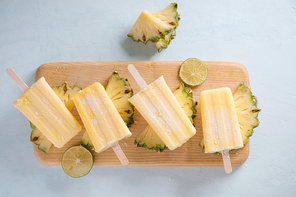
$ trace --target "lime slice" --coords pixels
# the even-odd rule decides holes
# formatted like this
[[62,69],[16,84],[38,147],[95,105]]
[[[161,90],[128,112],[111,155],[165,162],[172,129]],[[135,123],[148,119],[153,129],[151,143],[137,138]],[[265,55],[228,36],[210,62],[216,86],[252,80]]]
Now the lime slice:
[[179,70],[179,76],[184,83],[191,86],[196,86],[201,84],[207,79],[208,73],[208,69],[205,63],[198,59],[194,58],[189,58],[182,63]]
[[72,177],[77,178],[84,176],[89,173],[93,165],[93,158],[92,154],[89,150],[84,147],[80,146],[72,146],[64,152],[62,159],[62,163],[61,164],[63,169],[65,173]]

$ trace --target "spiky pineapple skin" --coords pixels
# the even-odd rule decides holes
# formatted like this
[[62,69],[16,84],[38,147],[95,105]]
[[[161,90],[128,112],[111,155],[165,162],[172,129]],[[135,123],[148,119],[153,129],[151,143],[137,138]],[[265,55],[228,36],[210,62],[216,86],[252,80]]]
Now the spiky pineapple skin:
[[138,147],[144,147],[149,150],[156,150],[157,152],[161,152],[165,149],[167,148],[163,141],[159,138],[159,137],[148,124],[143,131],[134,142],[137,146]]
[[186,87],[184,83],[180,83],[180,84],[177,90],[173,93],[181,107],[183,109],[193,125],[194,125],[194,118],[196,117],[197,109],[196,111],[197,102],[194,98],[192,89]]
[[[121,78],[119,74],[116,70],[115,72],[113,72],[110,78],[106,87],[106,91],[108,95],[112,101],[118,111],[128,127],[129,127],[134,123],[134,119],[133,118],[135,109],[134,106],[127,100],[133,96],[133,90],[130,85],[128,81],[128,79],[122,78]],[[116,95],[112,95],[112,86],[113,84],[117,84],[121,82],[121,87],[119,85],[115,88],[122,88],[122,99],[120,100],[116,100]]]
[[[180,17],[180,16],[177,11],[178,6],[177,3],[171,3],[164,9],[152,15],[158,18],[164,22],[165,22],[174,26],[175,26],[175,30],[174,30],[166,35],[165,36],[164,38],[161,38],[156,42],[155,43],[159,54],[163,49],[166,49],[171,42],[176,36],[176,30],[179,25]],[[171,17],[166,16],[169,14]],[[172,16],[172,20],[171,18]]]
[[[128,34],[128,37],[130,37],[136,42],[141,42],[145,44],[149,41],[156,43],[158,51],[159,52],[161,52],[163,48],[167,48],[167,47],[170,43],[170,42],[175,36],[175,29],[179,26],[180,16],[177,11],[178,6],[177,3],[171,3],[164,9],[152,15],[149,11],[145,10],[144,10],[138,18],[131,30]],[[144,33],[144,32],[148,33],[148,26],[149,28],[148,22],[144,20],[145,16],[148,20],[152,20],[155,25],[157,24],[161,26],[166,26],[165,28],[154,33],[156,35],[152,36],[148,36],[148,38]],[[135,33],[138,33],[141,29],[141,28],[145,29],[146,26],[147,30],[143,31],[143,35],[136,38]],[[148,23],[143,26],[141,26],[141,23]],[[166,35],[171,34],[168,36]]]
[[167,48],[171,41],[172,40],[174,39],[176,35],[176,31],[172,31],[174,32],[171,32],[165,36],[166,37],[160,39],[155,43],[157,48],[159,54],[163,49]]
[[80,144],[85,146],[88,147],[93,148],[93,145],[89,136],[87,132],[86,130],[80,142]]
[[38,146],[38,149],[44,152],[44,153],[48,153],[49,149],[51,148],[52,144],[42,133],[36,126],[32,131],[30,137],[30,141]]
[[74,97],[70,95],[72,95],[81,90],[83,89],[75,84],[72,88],[72,86],[69,86],[67,82],[66,82],[59,86],[53,86],[52,88],[54,91],[65,105],[66,105],[67,109],[72,109],[68,111],[71,111],[74,106],[74,103],[72,99]]
[[[175,26],[176,29],[179,26],[180,16],[177,11],[178,5],[177,3],[171,3],[164,9],[152,15],[155,16],[157,18],[158,18],[164,22],[166,22],[168,24]],[[172,17],[174,18],[170,20],[167,16],[163,16],[163,15],[167,15],[167,13]]]
[[244,145],[248,143],[249,139],[253,134],[254,132],[254,128],[258,127],[259,125],[258,115],[261,110],[257,106],[258,102],[257,98],[253,95],[249,87],[243,82],[239,85],[239,86],[234,95],[235,106],[238,117],[238,121],[239,121],[243,139],[243,143]]
[[140,15],[134,24],[127,36],[132,38],[133,40],[137,42],[141,42],[145,44],[149,41],[153,42],[157,42],[160,38],[164,38],[167,34],[175,29],[174,25],[167,24],[152,15],[149,11],[145,10],[140,14]]

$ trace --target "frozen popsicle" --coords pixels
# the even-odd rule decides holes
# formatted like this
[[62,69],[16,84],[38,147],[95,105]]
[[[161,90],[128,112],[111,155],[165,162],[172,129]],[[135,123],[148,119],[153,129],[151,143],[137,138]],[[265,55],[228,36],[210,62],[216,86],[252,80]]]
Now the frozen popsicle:
[[43,77],[42,77],[29,88],[26,85],[14,72],[11,68],[6,71],[20,87],[23,91],[25,93],[12,104],[23,113],[58,149],[62,147],[81,130],[81,126],[78,122],[70,112],[48,84]]
[[243,147],[243,143],[238,121],[237,114],[236,115],[234,100],[231,91],[228,87],[222,87],[222,88],[206,90],[202,91],[200,95],[200,105],[202,121],[203,133],[204,138],[205,152],[208,153],[221,152],[223,156],[223,160],[226,172],[231,174],[231,165],[229,157],[229,150],[241,148]]
[[145,119],[170,150],[173,150],[181,146],[193,136],[196,132],[196,130],[184,112],[162,76],[148,86],[146,84],[134,66],[130,64],[128,68],[131,73],[141,88],[141,91],[135,95],[131,98],[129,100],[136,108]]
[[123,165],[127,165],[128,161],[125,156],[118,144],[118,142],[124,138],[129,137],[132,135],[112,102],[108,96],[104,88],[100,83],[96,82],[79,92],[74,96],[74,103],[81,118],[83,122],[87,132],[93,144],[95,151],[99,153],[111,147],[112,147]]

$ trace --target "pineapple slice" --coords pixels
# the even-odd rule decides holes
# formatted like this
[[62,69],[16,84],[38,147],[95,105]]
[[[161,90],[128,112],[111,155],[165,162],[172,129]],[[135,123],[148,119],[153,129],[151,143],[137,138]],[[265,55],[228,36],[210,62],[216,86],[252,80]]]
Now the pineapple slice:
[[130,127],[134,122],[133,118],[134,112],[134,106],[127,100],[133,96],[133,91],[127,79],[121,78],[117,72],[115,71],[110,78],[106,88],[106,91],[109,97],[112,101],[122,118],[128,127]]
[[161,52],[163,48],[167,48],[170,43],[172,39],[174,39],[176,35],[176,31],[174,31],[166,35],[164,39],[159,39],[159,41],[155,43],[159,53]]
[[145,45],[149,41],[156,43],[157,48],[160,53],[163,48],[167,48],[171,41],[176,36],[175,30],[179,25],[180,16],[177,11],[178,4],[174,3],[171,3],[164,9],[152,15],[149,11],[145,10],[140,15],[137,20],[128,34],[134,41],[139,42],[143,42]]
[[175,26],[164,22],[152,15],[149,11],[145,10],[140,14],[140,15],[130,31],[127,36],[132,38],[134,41],[138,42],[142,42],[146,45],[149,40],[152,42],[157,42],[160,38],[164,38],[166,34],[170,33],[172,31],[176,28]]
[[152,15],[154,16],[167,24],[175,26],[176,29],[179,26],[180,16],[177,11],[177,7],[178,7],[177,3],[171,3],[164,9]]
[[[74,106],[73,97],[77,92],[81,90],[81,88],[75,85],[73,87],[69,86],[66,82],[60,86],[52,87],[52,88],[54,91],[66,106],[69,111],[71,111]],[[52,144],[43,134],[37,127],[30,122],[31,128],[33,129],[31,133],[30,140],[33,143],[37,145],[38,145],[38,149],[39,149],[45,153],[49,153],[48,152]]]
[[[130,127],[134,122],[133,118],[134,112],[134,107],[128,100],[129,98],[133,96],[133,91],[127,79],[121,78],[117,72],[116,70],[115,73],[114,71],[109,79],[106,89],[106,91],[109,97],[115,106],[122,118],[128,127]],[[93,145],[87,133],[88,132],[85,132],[81,140],[80,144],[87,146],[87,145],[93,147]]]
[[161,152],[166,148],[167,148],[163,141],[160,138],[154,131],[151,126],[147,125],[143,131],[138,137],[135,141],[135,143],[137,146],[138,147],[144,147],[149,150],[156,150],[157,152]]
[[[181,107],[184,111],[192,123],[193,125],[195,121],[193,121],[196,116],[196,108],[195,108],[197,104],[196,100],[193,98],[193,94],[191,89],[186,87],[183,83],[181,83],[176,91],[173,93]],[[143,132],[139,135],[135,141],[135,144],[139,147],[144,147],[149,150],[155,150],[159,152],[161,152],[166,148],[167,148],[165,144],[163,142],[150,126],[151,125],[147,125]]]
[[30,141],[38,146],[38,149],[44,152],[44,153],[48,153],[49,150],[52,144],[42,133],[35,125],[30,122],[31,128],[33,129],[30,136]]
[[69,111],[71,111],[74,106],[73,97],[78,91],[82,90],[83,89],[76,85],[72,86],[74,87],[69,86],[66,82],[59,86],[55,86],[51,88],[54,90],[54,91],[66,106]]
[[87,132],[85,131],[83,136],[80,142],[81,145],[93,147],[93,145]]
[[244,84],[246,83],[242,82],[236,91],[234,95],[235,106],[242,135],[244,145],[245,144],[249,143],[248,142],[249,137],[254,133],[253,129],[259,125],[258,115],[261,110],[262,109],[257,108],[257,100],[255,96],[252,93],[249,87]]
[[[238,115],[238,121],[239,123],[242,136],[244,145],[248,143],[249,137],[254,133],[253,129],[259,125],[258,115],[261,110],[262,109],[257,108],[257,100],[255,96],[252,93],[249,87],[244,84],[246,83],[242,82],[236,91],[233,96],[237,115]],[[199,144],[201,148],[204,153],[204,145],[203,138]]]
[[196,109],[197,101],[194,99],[192,90],[184,85],[184,83],[180,83],[180,84],[177,90],[173,93],[181,107],[185,112],[185,113],[188,117],[193,125],[194,125],[194,119],[196,116]]
[[[176,29],[179,26],[180,16],[177,11],[177,7],[178,7],[177,3],[170,3],[166,8],[161,11],[154,14],[152,15],[164,22],[168,24],[173,25],[174,25]],[[155,43],[159,53],[161,52],[163,48],[167,48],[170,43],[172,39],[174,39],[176,35],[176,31],[175,30],[172,32],[168,33],[165,37],[160,39]]]

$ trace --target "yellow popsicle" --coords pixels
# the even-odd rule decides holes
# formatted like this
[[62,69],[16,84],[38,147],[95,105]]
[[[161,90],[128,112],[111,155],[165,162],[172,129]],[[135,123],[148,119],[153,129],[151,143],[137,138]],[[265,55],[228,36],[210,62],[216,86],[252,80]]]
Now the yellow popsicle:
[[243,143],[238,121],[237,115],[235,110],[235,106],[233,98],[231,91],[228,87],[222,87],[222,88],[207,90],[202,91],[200,95],[200,105],[202,121],[203,132],[205,149],[205,153],[209,153],[220,152],[223,150],[228,150],[241,148],[243,147]]
[[78,122],[65,106],[63,103],[48,84],[43,77],[35,83],[18,99],[12,104],[21,111],[57,148],[61,148],[72,138],[80,132],[81,126]]
[[132,135],[112,102],[108,96],[104,88],[100,83],[96,82],[79,92],[74,96],[74,103],[81,118],[95,149],[95,151],[99,153],[116,144],[122,139],[128,137]]
[[173,94],[167,85],[163,77],[162,76],[149,85],[144,88],[138,93],[128,100],[136,107],[136,108],[145,119],[170,150],[173,150],[181,146],[193,136],[196,132],[196,130],[184,112]]

